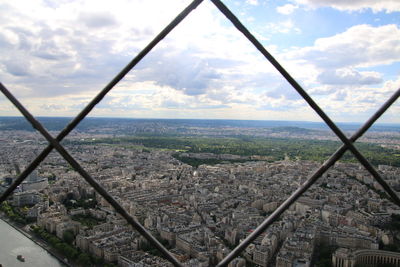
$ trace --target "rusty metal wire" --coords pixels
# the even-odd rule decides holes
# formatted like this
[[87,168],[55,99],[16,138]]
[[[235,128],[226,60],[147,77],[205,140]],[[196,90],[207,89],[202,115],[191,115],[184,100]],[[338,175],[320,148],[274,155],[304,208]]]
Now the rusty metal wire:
[[301,86],[283,67],[246,28],[226,6],[219,0],[211,0],[217,7],[234,25],[264,56],[281,74],[303,98],[309,105],[324,121],[354,155],[358,160],[372,175],[392,198],[393,202],[400,206],[400,199],[390,186],[387,184],[376,170],[356,148],[352,143],[336,125],[318,105],[306,92]]
[[[45,158],[55,148],[66,161],[123,217],[135,229],[165,256],[175,267],[183,265],[138,222],[94,179],[83,169],[80,165],[65,149],[60,143],[90,112],[116,84],[120,82],[128,72],[132,69],[193,10],[204,0],[194,0],[173,20],[119,73],[111,80],[89,104],[54,138],[48,132],[11,93],[4,85],[0,83],[0,91],[5,95],[33,126],[37,130],[46,138],[49,144],[28,166],[13,183],[0,197],[0,205]],[[303,98],[308,104],[324,121],[344,144],[286,200],[267,218],[241,243],[228,254],[217,266],[226,266],[263,232],[306,191],[349,149],[357,159],[370,173],[389,195],[396,205],[400,206],[400,199],[394,191],[383,179],[375,169],[356,148],[353,143],[365,133],[376,121],[400,96],[400,87],[381,107],[351,138],[347,138],[336,125],[298,83],[247,29],[233,13],[219,0],[210,0],[233,24],[281,74]]]
[[[111,89],[123,79],[128,72],[132,69],[164,38],[193,10],[204,0],[195,0],[186,8],[172,21],[137,55],[132,61],[111,80],[89,104],[60,132],[56,138],[59,143],[75,128],[106,95]],[[51,144],[45,148],[31,164],[25,169],[8,189],[4,192],[0,198],[0,203],[4,201],[22,182],[47,156],[53,149]]]
[[47,140],[60,154],[103,198],[124,218],[135,229],[163,254],[168,260],[176,266],[182,266],[176,258],[155,238],[114,199],[96,180],[92,178],[70,154],[61,146],[59,142],[50,135],[47,131],[24,107],[5,87],[4,85],[0,83],[0,90],[17,108],[32,125],[35,129],[39,131]]
[[[285,211],[306,191],[338,160],[341,158],[348,148],[346,145],[343,145],[317,170],[288,198],[270,215],[248,236],[223,259],[217,266],[226,266],[236,257],[253,241],[273,223],[278,219],[281,214]],[[386,103],[358,130],[350,139],[351,142],[354,142],[364,134],[372,125],[400,96],[400,87]]]

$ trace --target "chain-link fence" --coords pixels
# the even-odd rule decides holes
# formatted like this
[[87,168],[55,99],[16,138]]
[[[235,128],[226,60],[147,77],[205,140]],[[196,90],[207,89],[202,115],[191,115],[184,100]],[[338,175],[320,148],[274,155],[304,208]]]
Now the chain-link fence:
[[[133,217],[69,154],[60,143],[89,113],[107,94],[117,84],[166,36],[196,8],[201,4],[204,0],[194,0],[153,39],[124,69],[113,78],[87,106],[54,138],[48,132],[11,93],[4,85],[0,83],[0,90],[15,106],[32,125],[38,131],[46,138],[49,144],[27,167],[0,197],[0,204],[7,199],[10,195],[24,180],[48,155],[53,149],[57,150],[60,154],[110,205],[135,229],[166,257],[174,266],[183,266],[160,242]],[[210,0],[225,16],[281,74],[303,98],[308,104],[323,120],[342,142],[342,146],[317,170],[248,236],[223,259],[217,266],[226,266],[273,223],[306,191],[349,149],[358,161],[362,164],[389,195],[391,199],[396,205],[400,206],[400,199],[394,190],[388,185],[377,171],[357,149],[353,143],[365,133],[375,122],[400,96],[400,87],[365,124],[348,139],[344,134],[298,83],[249,31],[222,1],[218,0]]]

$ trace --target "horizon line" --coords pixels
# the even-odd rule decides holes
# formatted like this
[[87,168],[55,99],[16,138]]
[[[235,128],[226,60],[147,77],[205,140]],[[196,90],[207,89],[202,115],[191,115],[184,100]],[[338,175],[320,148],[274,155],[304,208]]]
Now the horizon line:
[[[118,117],[96,116],[87,116],[84,118],[95,119],[125,119],[130,120],[128,119],[137,120],[201,120],[206,121],[204,120],[217,121],[238,121],[273,122],[294,122],[317,123],[327,124],[323,121],[295,120],[283,120],[285,119],[279,120],[267,119],[263,120],[259,119],[232,119],[210,118],[151,118],[129,117]],[[75,116],[36,116],[36,118],[69,118],[73,119]],[[400,123],[390,122],[377,122],[373,125],[396,125],[400,126]],[[8,116],[0,115],[0,118],[25,118],[21,115],[10,115]],[[335,124],[358,124],[360,125],[364,122],[347,122],[339,121]]]

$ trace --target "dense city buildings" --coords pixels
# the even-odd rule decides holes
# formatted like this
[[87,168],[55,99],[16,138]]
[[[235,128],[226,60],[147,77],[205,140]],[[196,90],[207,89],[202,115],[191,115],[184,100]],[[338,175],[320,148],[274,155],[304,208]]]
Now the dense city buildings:
[[[242,162],[234,162],[239,156],[229,154],[221,155],[201,153],[191,157],[204,158],[218,157],[223,160],[223,164],[191,166],[178,160],[171,149],[149,149],[141,145],[89,143],[76,144],[66,143],[66,148],[93,177],[133,216],[137,219],[182,262],[189,266],[213,266],[222,259],[269,215],[319,167],[319,162],[287,158],[282,160],[271,162],[254,157]],[[400,209],[388,200],[381,187],[360,164],[339,162],[326,173],[294,204],[238,257],[228,266],[312,266],[323,260],[329,260],[336,266],[355,266],[360,263],[377,264],[381,262],[399,266],[400,253],[381,250],[390,248],[394,250],[399,249],[398,228]],[[81,251],[104,261],[122,266],[172,266],[149,243],[128,225],[99,194],[56,153],[52,152],[40,166],[17,189],[9,200],[9,204],[25,214],[30,223],[61,239],[72,236],[72,244]],[[0,135],[1,160],[0,165],[1,190],[5,190],[46,144],[36,133],[26,131],[14,132],[2,131]],[[394,188],[400,188],[400,168],[380,164],[378,169],[386,181]],[[69,140],[97,139],[105,136],[75,132]],[[328,256],[322,254],[322,247],[330,248],[331,252]]]

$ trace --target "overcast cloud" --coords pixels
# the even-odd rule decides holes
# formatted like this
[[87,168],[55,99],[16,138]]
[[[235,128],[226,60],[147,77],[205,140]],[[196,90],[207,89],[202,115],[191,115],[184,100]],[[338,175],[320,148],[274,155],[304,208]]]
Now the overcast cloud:
[[[190,2],[183,0],[158,1],[124,0],[105,2],[80,0],[74,1],[51,1],[47,0],[13,1],[0,0],[1,15],[0,20],[0,79],[35,115],[74,116],[172,19]],[[299,120],[318,120],[317,116],[260,54],[218,11],[209,1],[205,1],[134,69],[93,111],[92,116],[211,118]],[[399,1],[362,1],[301,0],[273,3],[252,0],[240,2],[225,1],[239,16],[245,14],[245,23],[267,48],[335,119],[341,121],[363,121],[399,86],[400,46]],[[337,20],[350,21],[324,30],[322,34],[314,36],[310,34],[310,24],[302,24],[306,17],[313,25],[323,24],[320,7],[329,8]],[[0,115],[17,115],[17,111],[0,96]],[[387,122],[400,122],[398,103],[385,118]]]

